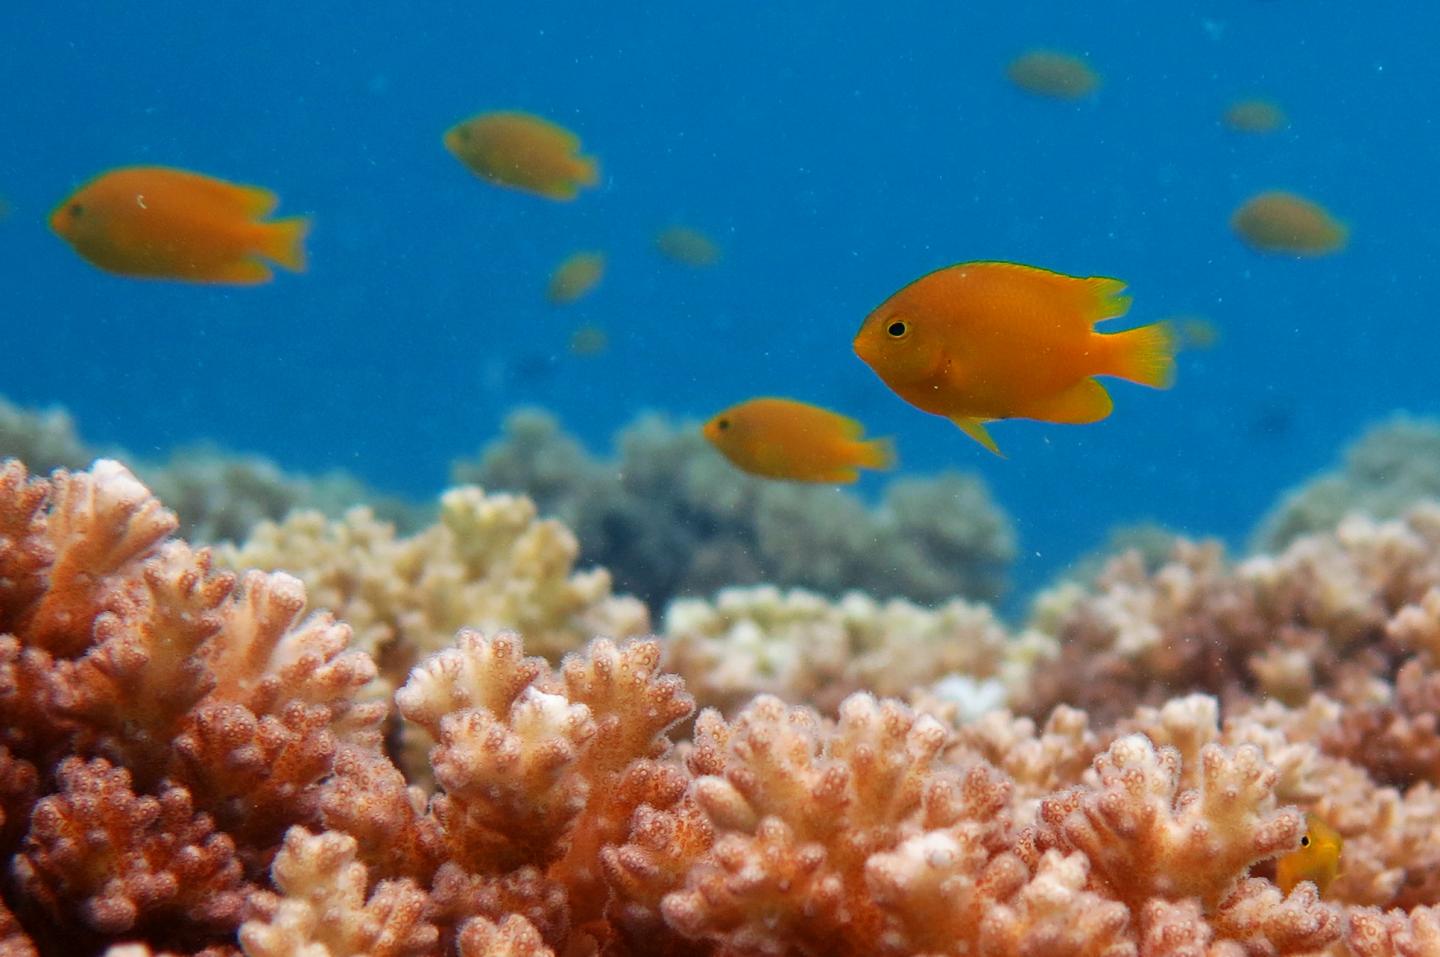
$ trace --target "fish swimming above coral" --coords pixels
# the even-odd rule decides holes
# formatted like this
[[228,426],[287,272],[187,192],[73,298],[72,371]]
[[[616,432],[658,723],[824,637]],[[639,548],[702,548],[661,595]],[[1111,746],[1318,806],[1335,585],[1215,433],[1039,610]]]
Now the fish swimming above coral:
[[1324,820],[1312,813],[1306,815],[1306,832],[1302,835],[1300,848],[1281,857],[1276,863],[1276,883],[1287,896],[1303,880],[1313,882],[1320,894],[1324,894],[1339,874],[1343,837]]
[[702,427],[706,439],[739,469],[761,477],[823,483],[847,483],[857,481],[860,468],[888,469],[894,466],[894,451],[889,439],[864,439],[864,427],[855,420],[808,403],[782,398],[756,398],[722,411]]
[[1247,99],[1232,103],[1226,110],[1223,116],[1223,121],[1228,128],[1238,132],[1253,134],[1265,134],[1277,131],[1286,126],[1288,121],[1282,109],[1272,101],[1261,99]]
[[1322,256],[1342,251],[1348,240],[1348,227],[1318,203],[1293,193],[1276,190],[1262,193],[1245,202],[1232,216],[1231,225],[1242,240],[1258,251],[1299,256]]
[[674,225],[661,230],[655,237],[655,247],[662,255],[674,261],[694,267],[704,267],[714,265],[720,258],[721,253],[718,245],[706,234],[692,227]]
[[457,124],[445,132],[443,139],[445,147],[475,175],[489,182],[555,200],[568,201],[576,198],[581,187],[595,186],[599,178],[598,162],[592,157],[580,154],[580,139],[576,134],[548,120],[528,113],[500,111],[480,114]]
[[1172,331],[1163,322],[1114,333],[1097,332],[1094,324],[1124,315],[1130,303],[1121,280],[1101,277],[1077,278],[1030,266],[1001,262],[970,262],[943,268],[920,278],[893,295],[867,317],[853,342],[855,351],[895,393],[922,410],[947,418],[990,451],[1001,453],[984,425],[997,419],[1024,418],[1067,424],[1091,424],[1110,415],[1113,400],[1094,376],[1112,376],[1163,389],[1173,382],[1175,345]]
[[260,187],[241,185],[197,173],[166,167],[129,167],[108,171],[84,185],[53,210],[49,222],[53,231],[71,245],[80,256],[104,271],[132,277],[180,280],[188,282],[251,285],[272,279],[271,262],[296,272],[305,270],[304,240],[310,225],[305,217],[265,221],[279,203],[276,194]]
[[1073,55],[1051,50],[1030,50],[1012,61],[1007,68],[1007,76],[1020,89],[1038,96],[1062,99],[1081,99],[1099,87],[1099,76],[1085,61]]
[[584,251],[574,253],[561,262],[551,274],[547,290],[547,298],[553,304],[566,304],[574,302],[588,295],[600,281],[604,274],[606,258],[603,253],[596,251]]

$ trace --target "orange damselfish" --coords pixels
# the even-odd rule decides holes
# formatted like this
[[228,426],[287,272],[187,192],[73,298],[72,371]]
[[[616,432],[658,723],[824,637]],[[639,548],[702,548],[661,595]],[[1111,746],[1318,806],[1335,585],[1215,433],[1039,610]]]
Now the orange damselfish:
[[994,453],[1000,453],[984,424],[997,419],[1022,418],[1076,424],[1096,422],[1108,416],[1113,406],[1108,392],[1093,376],[1115,376],[1157,388],[1169,387],[1174,377],[1174,345],[1171,331],[1164,323],[1108,334],[1094,330],[1096,322],[1124,315],[1130,303],[1121,280],[1100,277],[1076,278],[1029,266],[999,262],[971,262],[937,270],[901,289],[867,317],[854,341],[855,352],[902,398],[926,412],[946,417]]
[[894,465],[894,451],[888,439],[863,439],[864,427],[857,421],[822,408],[786,398],[756,398],[722,411],[703,426],[704,437],[741,470],[763,477],[822,483],[847,483],[857,481],[859,468],[888,469]]
[[1302,835],[1300,848],[1281,857],[1276,864],[1276,883],[1287,896],[1293,888],[1302,881],[1312,881],[1320,894],[1324,894],[1339,875],[1343,841],[1341,835],[1316,814],[1306,814],[1306,833]]
[[267,259],[295,272],[305,269],[303,242],[310,225],[305,217],[263,222],[279,203],[274,193],[259,187],[240,185],[192,172],[164,167],[130,167],[110,171],[88,182],[57,207],[51,215],[49,225],[85,259],[105,271],[133,277],[171,279],[203,283],[258,284],[273,278]]
[[574,133],[550,121],[527,113],[502,111],[481,114],[452,126],[444,135],[443,143],[450,152],[477,176],[497,185],[510,187],[556,200],[574,200],[582,186],[595,186],[599,177],[597,161],[592,157],[579,154],[580,140]]

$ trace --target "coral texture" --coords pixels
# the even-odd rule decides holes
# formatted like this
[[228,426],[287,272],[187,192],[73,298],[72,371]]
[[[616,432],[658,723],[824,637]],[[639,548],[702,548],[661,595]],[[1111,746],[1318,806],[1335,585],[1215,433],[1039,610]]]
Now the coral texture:
[[303,579],[315,606],[334,610],[355,629],[356,644],[379,661],[388,692],[395,690],[418,659],[447,645],[459,627],[515,629],[526,635],[532,650],[556,659],[598,634],[621,638],[645,634],[649,628],[648,610],[635,599],[613,596],[606,570],[574,571],[579,546],[573,534],[557,521],[537,519],[534,504],[521,496],[487,495],[476,487],[449,490],[441,499],[439,522],[410,537],[397,537],[395,529],[362,507],[333,522],[317,512],[299,512],[280,523],[263,523],[242,547],[222,549],[223,559],[233,567],[283,568]]
[[[0,467],[0,842],[0,951],[11,953],[406,955],[773,957],[780,955],[1410,955],[1434,953],[1440,941],[1440,785],[1436,778],[1436,666],[1440,656],[1440,506],[1419,506],[1395,521],[1348,519],[1332,532],[1299,539],[1282,553],[1229,564],[1216,547],[1183,542],[1158,569],[1122,556],[1090,588],[1068,583],[1037,604],[1034,637],[1010,635],[986,609],[957,601],[937,609],[750,589],[675,610],[694,630],[662,641],[590,639],[551,663],[487,620],[417,661],[390,702],[374,698],[376,666],[288,572],[219,571],[209,553],[172,537],[177,521],[122,465],[102,459],[89,470],[36,479],[15,461]],[[455,584],[463,566],[525,611],[546,588],[573,589],[574,542],[511,499],[461,489],[416,560],[441,556],[435,579]],[[1342,873],[1322,892],[1308,880],[1284,894],[1273,880],[1276,858],[1299,851],[1306,812],[1323,816],[1345,839]],[[998,681],[1024,713],[958,707],[935,676],[952,672],[976,682]],[[719,706],[698,714],[684,677],[666,673],[667,652]],[[297,536],[294,553],[341,547]],[[392,558],[410,545],[387,531],[380,537]],[[402,561],[381,572],[417,588]],[[718,683],[729,646],[745,655]],[[559,654],[540,617],[541,649]],[[910,702],[873,693],[887,681]]]
[[506,423],[504,436],[484,450],[478,461],[456,463],[454,480],[523,493],[535,500],[542,514],[556,517],[574,529],[583,547],[582,559],[609,568],[618,586],[659,608],[676,595],[706,596],[725,586],[762,583],[810,588],[833,596],[856,589],[882,598],[901,596],[929,603],[957,596],[990,601],[1002,594],[1015,550],[1013,527],[978,478],[958,474],[892,481],[879,508],[868,508],[854,495],[834,489],[763,481],[738,472],[708,446],[696,428],[680,428],[659,417],[643,418],[619,434],[617,462],[594,460],[544,412],[514,413]]

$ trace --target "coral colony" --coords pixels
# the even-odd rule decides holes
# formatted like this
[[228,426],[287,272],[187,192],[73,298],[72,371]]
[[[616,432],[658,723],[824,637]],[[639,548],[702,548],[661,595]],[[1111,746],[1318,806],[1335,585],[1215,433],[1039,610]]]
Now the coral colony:
[[[1040,596],[1029,629],[1013,634],[986,607],[955,600],[937,607],[755,587],[674,603],[652,639],[644,605],[612,594],[604,571],[575,572],[576,539],[523,498],[460,488],[444,496],[437,525],[405,539],[361,512],[336,523],[303,513],[221,554],[176,538],[177,519],[122,464],[101,458],[88,469],[34,476],[16,459],[0,468],[0,833],[6,855],[0,953],[331,955],[1436,954],[1440,934],[1440,506],[1420,505],[1393,521],[1353,517],[1271,554],[1231,563],[1214,547],[1181,541],[1156,571],[1121,555],[1090,585],[1060,584]],[[1326,819],[1345,839],[1341,872],[1322,898],[1309,880],[1284,895],[1274,882],[1274,860],[1299,848],[1307,811]]]

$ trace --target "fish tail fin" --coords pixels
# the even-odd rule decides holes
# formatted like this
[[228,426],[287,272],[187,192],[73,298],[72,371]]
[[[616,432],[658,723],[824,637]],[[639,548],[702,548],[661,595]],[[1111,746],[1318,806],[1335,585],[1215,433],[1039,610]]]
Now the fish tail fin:
[[1110,367],[1101,373],[1115,376],[1155,388],[1168,388],[1174,383],[1175,371],[1176,336],[1170,325],[1164,322],[1103,336],[1109,341],[1111,357]]
[[263,255],[289,270],[296,272],[304,272],[307,264],[304,246],[304,241],[309,232],[310,222],[305,216],[264,223],[260,249]]
[[866,468],[880,470],[888,470],[895,467],[897,459],[893,440],[886,438],[867,440],[859,444],[859,454],[857,458],[857,465]]
[[592,187],[599,182],[600,173],[598,160],[592,156],[581,155],[576,158],[580,167],[577,178],[581,185]]

